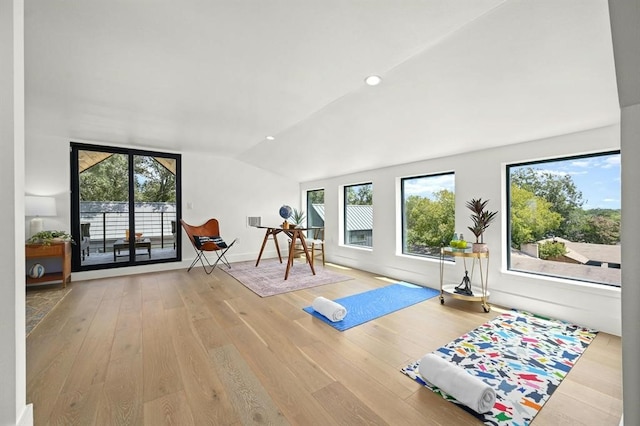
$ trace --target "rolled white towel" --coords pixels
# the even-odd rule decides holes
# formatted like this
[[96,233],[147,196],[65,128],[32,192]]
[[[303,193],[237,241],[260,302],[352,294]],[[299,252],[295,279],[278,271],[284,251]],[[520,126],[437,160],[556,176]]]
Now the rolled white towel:
[[317,312],[321,314],[330,320],[330,321],[335,322],[343,320],[347,313],[347,311],[345,307],[334,301],[328,299],[324,297],[317,297],[312,304],[312,308]]
[[460,402],[480,414],[490,411],[494,406],[496,399],[496,394],[494,389],[480,379],[470,374],[463,368],[455,364],[449,362],[435,354],[429,353],[420,360],[418,371],[423,378]]

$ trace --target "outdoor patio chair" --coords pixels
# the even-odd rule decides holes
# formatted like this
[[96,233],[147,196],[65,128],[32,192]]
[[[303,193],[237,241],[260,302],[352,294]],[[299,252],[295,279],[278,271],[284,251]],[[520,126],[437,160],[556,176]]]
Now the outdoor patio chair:
[[[193,246],[197,254],[196,257],[188,269],[188,273],[198,261],[200,261],[206,273],[210,275],[221,260],[229,269],[231,267],[225,256],[226,252],[232,247],[237,240],[237,237],[229,245],[220,237],[219,224],[217,219],[210,219],[202,225],[196,226],[190,225],[181,219],[181,224]],[[212,265],[205,255],[205,252],[212,252],[216,254],[217,258]]]
[[175,251],[176,247],[176,234],[177,236],[176,222],[177,221],[173,220],[171,222],[171,231],[173,238],[173,248]]
[[83,262],[85,259],[85,255],[89,257],[90,251],[90,227],[91,223],[81,223],[81,230],[80,245],[82,258]]

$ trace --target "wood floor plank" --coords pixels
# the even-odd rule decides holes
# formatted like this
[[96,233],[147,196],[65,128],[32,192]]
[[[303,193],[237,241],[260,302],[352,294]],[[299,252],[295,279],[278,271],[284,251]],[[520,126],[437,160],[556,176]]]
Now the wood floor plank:
[[211,315],[222,328],[231,328],[242,324],[242,322],[237,314],[227,302],[228,298],[221,299],[222,296],[213,291],[212,291],[201,295],[201,296],[207,305],[207,307]]
[[86,336],[61,392],[67,393],[75,389],[86,389],[91,385],[104,382],[113,342],[119,309],[120,299],[105,298],[100,305],[87,331]]
[[171,338],[164,329],[151,327],[143,330],[143,374],[144,378],[143,395],[143,401],[148,402],[157,399],[163,396],[175,393],[183,390],[183,384],[179,372],[179,368],[177,358]]
[[175,283],[167,279],[158,278],[158,286],[160,293],[161,298],[165,309],[170,309],[174,308],[183,307],[184,305],[182,298],[175,286]]
[[[68,335],[64,335],[51,344],[31,345],[27,353],[27,403],[34,404],[34,419],[37,424],[45,424],[50,416],[62,387],[72,368],[83,341],[81,338],[76,339],[65,337]],[[36,365],[30,361],[33,352],[39,354],[44,359]]]
[[384,425],[388,424],[367,406],[363,404],[361,400],[347,389],[340,382],[334,382],[313,393],[314,396],[326,410],[330,413],[334,420],[333,424],[337,424],[353,426],[358,425]]
[[243,424],[251,424],[256,423],[274,425],[288,425],[289,423],[275,405],[267,392],[244,361],[241,355],[233,345],[226,345],[212,350],[210,355],[218,374],[228,390],[231,401],[240,417]]
[[76,425],[81,426],[94,424],[100,395],[102,391],[102,384],[95,384],[83,389],[78,388],[65,393],[61,394],[57,400],[50,415],[48,416],[46,424],[58,426],[65,426]]
[[439,426],[462,425],[476,425],[481,426],[483,423],[464,410],[455,406],[455,404],[444,400],[441,396],[422,386],[420,386],[409,398],[405,399],[406,403],[411,406],[425,418],[429,419],[429,425]]
[[[292,424],[315,426],[323,426],[332,423],[332,418],[313,396],[310,390],[314,391],[335,381],[320,365],[316,364],[301,351],[296,357],[306,359],[308,370],[305,375],[299,376],[290,366],[291,362],[301,363],[290,359],[283,361],[281,357],[259,339],[255,337],[254,333],[246,327],[239,326],[228,331],[235,347],[243,354],[252,354],[245,360],[264,387],[269,389],[269,395]],[[309,378],[317,381],[317,383],[312,383]]]
[[175,308],[165,310],[165,312],[168,332],[173,336],[177,336],[192,335],[192,324],[186,306],[181,307]]
[[190,320],[194,321],[202,319],[211,318],[211,314],[208,308],[206,301],[202,299],[201,294],[189,288],[181,288],[179,292],[182,298],[184,306],[185,306],[189,315]]
[[[142,326],[141,321],[129,321],[127,327],[116,328],[112,345],[111,344],[110,359],[112,361],[125,357],[129,357],[141,354],[142,350]],[[127,316],[130,314],[123,314]]]
[[[403,400],[398,401],[394,394],[383,385],[378,379],[362,369],[360,364],[350,362],[337,353],[329,346],[320,343],[303,348],[304,352],[313,360],[324,367],[328,372],[356,395],[362,402],[373,410],[389,424],[419,424],[425,421],[424,417],[417,411]],[[393,400],[395,404],[388,404]]]
[[142,425],[144,420],[143,412],[144,408],[143,397],[143,360],[141,352],[130,356],[124,356],[110,361],[106,380],[98,404],[96,419],[96,425],[111,425],[115,426],[126,425]]
[[196,425],[223,425],[237,423],[240,419],[230,400],[230,396],[218,377],[207,353],[192,334],[184,336],[174,336],[173,340],[180,369],[185,395],[189,404]]
[[195,423],[184,391],[181,390],[174,393],[166,394],[144,404],[144,426],[190,426],[192,425],[199,426]]
[[198,335],[203,346],[207,351],[224,345],[230,343],[229,337],[224,329],[212,318],[206,318],[208,319],[197,320],[192,322],[193,327]]
[[142,318],[143,330],[152,329],[166,329],[168,326],[164,309],[161,299],[151,299],[143,302],[142,307]]
[[[347,360],[360,365],[362,369],[371,375],[378,378],[389,390],[402,399],[409,397],[416,390],[419,385],[412,381],[407,381],[405,375],[397,375],[399,369],[413,360],[408,361],[400,366],[391,366],[380,357],[377,356],[377,352],[383,352],[387,349],[381,345],[376,349],[376,353],[372,353],[354,343],[348,339],[345,339],[333,332],[334,335],[322,339],[323,344],[328,345],[334,349],[339,354]],[[320,327],[327,327],[323,322]]]

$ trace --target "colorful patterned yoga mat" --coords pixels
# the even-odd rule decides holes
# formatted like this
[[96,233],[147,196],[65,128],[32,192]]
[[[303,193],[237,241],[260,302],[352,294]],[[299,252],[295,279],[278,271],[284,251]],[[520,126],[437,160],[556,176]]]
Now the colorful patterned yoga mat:
[[[433,352],[445,359],[464,368],[469,372],[494,388],[497,396],[493,410],[484,414],[477,414],[467,407],[462,407],[488,425],[528,425],[539,411],[595,337],[596,331],[557,320],[547,319],[527,313],[514,311],[499,316]],[[405,374],[448,400],[457,403],[452,397],[443,393],[436,387],[424,381],[418,372],[419,360],[400,370]]]

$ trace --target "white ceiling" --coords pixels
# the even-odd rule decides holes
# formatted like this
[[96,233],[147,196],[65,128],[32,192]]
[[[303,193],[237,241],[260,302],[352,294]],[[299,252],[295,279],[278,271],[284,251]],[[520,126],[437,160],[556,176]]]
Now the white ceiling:
[[[27,141],[43,135],[164,150],[202,152],[234,158],[303,182],[315,179],[583,130],[619,122],[619,112],[608,13],[606,0],[402,0],[179,0],[30,0],[25,3],[25,47]],[[383,76],[382,85],[369,88],[362,80],[371,73]],[[292,152],[306,161],[288,161]]]

